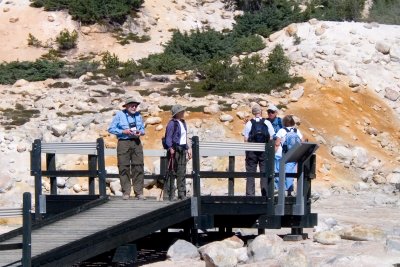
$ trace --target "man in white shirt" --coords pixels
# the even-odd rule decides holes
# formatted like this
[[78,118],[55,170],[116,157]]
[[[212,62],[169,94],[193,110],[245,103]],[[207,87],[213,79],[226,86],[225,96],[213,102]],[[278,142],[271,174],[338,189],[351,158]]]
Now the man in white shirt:
[[[262,117],[262,111],[260,105],[256,105],[252,107],[253,119],[247,122],[243,131],[244,139],[245,142],[249,142],[266,143],[273,137],[275,133],[272,125],[269,121]],[[246,151],[246,172],[256,172],[259,165],[259,171],[264,172],[265,170],[265,152],[250,151]],[[255,196],[255,181],[254,177],[246,177],[246,196]],[[261,193],[265,197],[267,193],[267,179],[260,179]]]

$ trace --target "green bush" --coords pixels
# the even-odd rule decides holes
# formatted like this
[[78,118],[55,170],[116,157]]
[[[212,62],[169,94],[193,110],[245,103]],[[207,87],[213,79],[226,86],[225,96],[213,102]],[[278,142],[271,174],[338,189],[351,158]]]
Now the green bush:
[[225,94],[235,92],[269,93],[274,89],[280,89],[286,83],[297,83],[305,80],[298,77],[289,77],[290,60],[285,55],[281,46],[276,46],[270,54],[268,62],[264,62],[261,57],[257,54],[250,57],[245,57],[236,65],[229,60],[213,60],[199,70],[201,74],[205,78],[198,83],[192,83],[192,95],[200,95],[199,91],[205,91],[217,94]]
[[41,41],[40,41],[34,36],[30,33],[29,32],[28,39],[28,45],[31,46],[37,47],[41,47],[42,45]]
[[151,55],[147,58],[141,59],[139,61],[141,68],[146,71],[151,72],[155,74],[166,73],[173,73],[177,70],[187,70],[192,68],[193,64],[192,60],[185,56],[186,55],[178,54],[167,53],[163,52],[165,53]]
[[78,20],[85,24],[92,24],[98,22],[107,21],[121,23],[125,21],[127,15],[131,13],[131,11],[138,8],[143,4],[144,0],[33,0],[31,6],[36,7],[44,7],[44,9],[50,11],[68,9],[74,20]]
[[286,56],[281,45],[278,44],[272,51],[269,55],[267,66],[268,71],[273,74],[278,74],[280,75],[289,77],[290,60]]
[[22,62],[16,61],[8,63],[4,63],[0,64],[0,84],[11,84],[15,83],[18,79],[24,79],[28,81],[36,81],[45,80],[49,78],[59,78],[63,67],[65,63],[60,61],[37,60],[34,62],[30,62],[24,61]]
[[315,18],[322,20],[341,21],[358,21],[361,17],[361,13],[363,9],[365,0],[312,0],[307,4],[307,8],[303,14],[304,20]]
[[31,118],[35,118],[39,117],[40,113],[40,111],[35,109],[26,109],[25,106],[16,103],[15,108],[10,108],[4,109],[0,108],[0,114],[5,118],[5,122],[1,124],[4,125],[5,129],[10,129],[15,128],[24,124],[28,122]]
[[57,44],[58,42],[59,49],[64,50],[68,50],[76,47],[76,43],[78,38],[78,34],[76,30],[74,30],[71,32],[70,33],[67,29],[63,29],[59,34],[56,39]]
[[302,16],[300,10],[298,6],[295,2],[291,1],[283,0],[277,0],[272,3],[268,4],[263,4],[261,9],[253,12],[245,12],[244,15],[236,18],[236,24],[233,29],[232,33],[237,36],[246,36],[254,34],[258,34],[264,37],[268,37],[272,33],[281,29],[292,23],[298,22],[302,21]]
[[400,23],[400,0],[374,0],[372,7],[371,7],[369,16],[367,20],[376,22],[384,24],[392,24],[399,25]]
[[101,61],[105,68],[108,69],[117,69],[120,65],[119,57],[115,54],[114,53],[112,54],[108,51],[103,54],[102,59]]
[[93,72],[93,73],[97,71],[100,64],[99,62],[95,61],[90,61],[85,60],[76,62],[73,63],[65,66],[62,72],[63,75],[69,77],[74,78],[78,78],[84,74],[88,72]]

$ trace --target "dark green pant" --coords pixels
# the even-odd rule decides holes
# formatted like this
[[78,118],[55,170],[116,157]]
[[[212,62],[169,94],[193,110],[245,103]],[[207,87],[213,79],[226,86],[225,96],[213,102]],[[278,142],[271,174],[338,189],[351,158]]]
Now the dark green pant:
[[[120,179],[123,194],[130,195],[131,191],[131,187],[133,183],[133,189],[136,196],[143,194],[144,180],[144,167],[143,148],[139,138],[131,140],[119,140],[117,147],[117,156]],[[130,183],[132,178],[132,184]]]
[[[173,156],[172,165],[172,170],[169,170],[169,175],[165,178],[167,178],[164,184],[164,199],[173,199],[175,196],[175,179],[177,186],[178,194],[178,198],[181,199],[185,198],[186,194],[186,177],[185,179],[186,171],[186,167],[187,161],[186,154],[187,150],[177,147]],[[171,155],[168,151],[167,155],[168,163],[171,159]]]

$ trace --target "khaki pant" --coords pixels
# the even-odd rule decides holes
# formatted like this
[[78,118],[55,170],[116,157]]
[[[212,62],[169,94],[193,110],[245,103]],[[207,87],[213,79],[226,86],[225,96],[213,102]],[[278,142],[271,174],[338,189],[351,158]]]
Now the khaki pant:
[[[185,179],[186,171],[186,167],[187,161],[186,154],[187,150],[179,147],[177,147],[173,156],[173,167],[170,174],[164,184],[164,199],[173,199],[175,196],[175,179],[176,181],[178,194],[178,198],[181,199],[185,198],[186,194],[186,177]],[[167,156],[168,162],[170,161],[171,155],[168,151]]]
[[[117,156],[120,179],[123,194],[130,195],[131,191],[131,187],[133,183],[134,194],[137,196],[143,194],[144,180],[144,167],[143,148],[139,138],[128,140],[119,140],[117,147]],[[132,184],[130,183],[132,178]]]

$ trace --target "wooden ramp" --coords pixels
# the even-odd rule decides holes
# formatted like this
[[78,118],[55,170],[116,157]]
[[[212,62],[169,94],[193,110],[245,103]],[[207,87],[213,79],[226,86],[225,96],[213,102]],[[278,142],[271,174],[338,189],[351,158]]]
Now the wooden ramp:
[[[32,266],[69,266],[115,248],[119,246],[146,236],[152,233],[191,218],[191,204],[190,199],[177,202],[161,202],[154,200],[131,200],[125,201],[120,198],[111,198],[103,204],[66,218],[54,222],[32,230]],[[21,250],[10,250],[8,251],[0,251],[0,266],[21,266]],[[17,243],[22,241],[22,234],[10,239],[4,240],[0,244]]]

